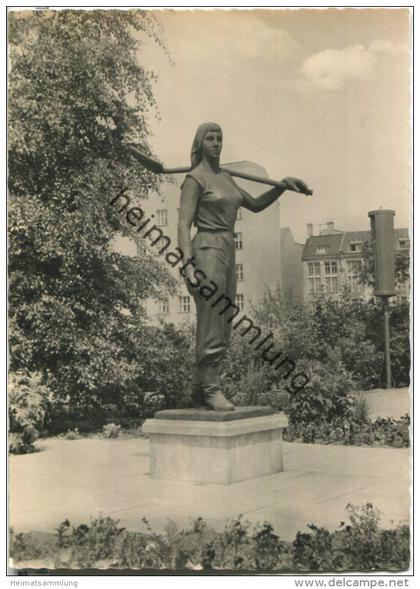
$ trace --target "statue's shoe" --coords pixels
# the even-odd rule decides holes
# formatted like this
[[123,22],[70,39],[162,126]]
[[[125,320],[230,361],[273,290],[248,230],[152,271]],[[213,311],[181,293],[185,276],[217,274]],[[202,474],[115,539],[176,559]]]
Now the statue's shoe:
[[216,411],[231,411],[235,409],[234,405],[228,401],[220,390],[218,390],[213,393],[209,393],[206,395],[205,402],[208,407]]

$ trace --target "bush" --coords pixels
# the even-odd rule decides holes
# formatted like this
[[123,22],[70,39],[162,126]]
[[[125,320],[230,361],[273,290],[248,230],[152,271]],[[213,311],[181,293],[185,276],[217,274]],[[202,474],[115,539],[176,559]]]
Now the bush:
[[236,383],[232,378],[224,380],[224,393],[236,406],[261,405],[268,404],[264,398],[267,392],[270,388],[270,381],[266,369],[262,367],[255,370],[247,370]]
[[117,425],[113,423],[106,424],[108,425],[103,426],[103,436],[106,438],[110,439],[114,438],[118,438],[121,432],[121,425]]
[[59,525],[57,529],[57,544],[62,547],[70,548],[69,562],[78,567],[83,568],[90,567],[105,560],[113,558],[117,539],[125,529],[118,527],[118,520],[114,520],[109,517],[100,516],[91,521],[90,525],[83,524],[72,528],[71,533],[67,533],[70,528],[70,523],[67,519]]
[[[331,360],[334,356],[350,374],[355,387],[364,390],[377,387],[384,383],[385,377],[383,366],[383,317],[380,303],[374,299],[366,301],[354,298],[347,288],[343,288],[336,300],[324,293],[320,294],[313,305],[288,301],[282,297],[281,291],[267,292],[252,311],[255,324],[269,332],[273,333],[277,348],[283,351],[296,361],[300,359],[318,361],[332,368]],[[393,377],[395,386],[405,386],[409,385],[410,353],[409,330],[410,320],[408,303],[394,300],[390,306],[391,352],[393,367]]]
[[31,373],[20,371],[9,375],[9,402],[8,406],[9,414],[9,429],[10,433],[9,446],[9,452],[17,454],[21,454],[34,451],[33,443],[37,438],[41,432],[45,431],[47,415],[51,405],[52,399],[52,393],[48,387],[44,384],[40,373]]
[[21,533],[15,533],[14,529],[10,527],[9,542],[9,554],[14,563],[18,562],[42,559],[46,557],[50,557],[55,547],[55,541],[51,534],[40,534],[35,532]]
[[37,451],[33,443],[37,438],[38,434],[33,427],[30,426],[21,433],[9,433],[9,450],[10,454],[24,454],[31,453]]
[[366,397],[363,393],[357,393],[354,400],[353,414],[356,421],[363,422],[367,422],[369,418],[370,412],[369,402]]
[[337,362],[334,367],[332,361],[325,365],[318,361],[300,362],[300,369],[309,377],[309,384],[301,391],[291,395],[288,411],[289,419],[291,424],[318,424],[323,421],[330,422],[337,418],[347,418],[351,413],[354,402],[350,392],[353,387],[351,376],[341,363]]
[[410,417],[406,415],[400,419],[386,418],[379,418],[372,422],[368,421],[360,421],[351,414],[345,418],[338,418],[328,421],[323,419],[318,422],[304,423],[290,423],[284,432],[284,439],[289,442],[300,441],[307,443],[338,444],[361,446],[373,446],[402,448],[410,446]]
[[411,365],[410,342],[410,309],[408,301],[399,302],[394,300],[390,306],[390,351],[392,366],[392,375],[393,385],[397,387],[409,386],[410,382],[410,369]]
[[60,434],[59,438],[60,437],[67,440],[74,440],[83,438],[83,435],[79,432],[78,428],[73,429],[75,430],[68,430],[67,432]]
[[[107,365],[107,372],[102,375],[103,382],[94,390],[88,393],[82,386],[77,395],[54,395],[49,408],[47,425],[49,434],[60,434],[77,428],[81,434],[99,431],[108,423],[117,422],[123,427],[136,427],[161,408],[185,407],[190,405],[188,386],[192,371],[194,357],[192,330],[187,327],[176,327],[170,324],[154,326],[141,324],[141,330],[130,332],[131,341],[124,342],[130,350],[130,364],[114,359],[112,365]],[[104,358],[99,350],[97,360],[102,363]]]
[[[262,359],[261,352],[256,352],[246,339],[234,331],[231,345],[226,360],[225,389],[229,397],[240,404],[264,403],[269,392],[274,389],[291,393],[291,412],[298,414],[305,420],[317,419],[326,412],[333,414],[335,404],[339,416],[344,412],[344,405],[351,403],[346,398],[346,392],[356,388],[370,388],[377,385],[381,364],[381,353],[377,348],[377,342],[367,336],[369,324],[366,317],[373,313],[370,306],[353,300],[345,289],[336,302],[322,294],[313,306],[285,301],[279,291],[266,293],[262,300],[252,310],[251,314],[256,325],[260,327],[263,334],[272,334],[273,351],[282,351],[282,359],[287,358],[295,362],[296,368],[289,376],[285,370],[275,369]],[[310,383],[300,390],[291,383],[294,375],[300,372],[308,377]],[[277,405],[275,397],[269,393],[270,401]],[[292,395],[296,387],[296,395]]]
[[408,525],[402,523],[394,529],[386,530],[379,528],[379,512],[369,503],[361,507],[347,505],[348,523],[342,522],[338,529],[331,531],[312,524],[308,525],[309,532],[298,532],[293,543],[282,541],[269,522],[258,523],[253,526],[241,516],[228,520],[223,530],[218,532],[210,528],[202,518],[196,518],[190,527],[179,530],[174,522],[169,521],[163,534],[155,533],[144,518],[145,532],[130,532],[119,526],[119,520],[101,516],[91,521],[89,525],[83,524],[73,528],[68,520],[64,520],[56,529],[56,535],[16,534],[11,530],[10,557],[16,562],[44,557],[54,561],[56,567],[69,567],[73,568],[96,567],[143,569],[193,570],[282,571],[390,571],[407,570],[410,560],[410,533]]
[[192,374],[195,356],[194,349],[195,344],[193,327],[188,325],[178,326],[163,323],[158,326],[150,326],[144,330],[143,336],[139,338],[136,354],[140,360],[137,381],[142,391],[152,391],[160,395],[162,399],[154,398],[149,393],[146,402],[150,407],[149,411],[153,407],[153,403],[158,401],[157,408],[165,407],[172,408],[189,406],[191,401],[189,396],[188,387]]
[[357,570],[369,572],[385,570],[406,570],[410,563],[410,534],[408,525],[399,525],[395,530],[381,530],[379,526],[380,517],[379,511],[369,503],[359,508],[349,503],[346,509],[349,520],[347,526],[343,521],[338,530],[330,532],[313,524],[309,525],[310,533],[298,533],[293,544],[294,551],[293,560],[295,566],[300,569],[318,571],[350,571]]

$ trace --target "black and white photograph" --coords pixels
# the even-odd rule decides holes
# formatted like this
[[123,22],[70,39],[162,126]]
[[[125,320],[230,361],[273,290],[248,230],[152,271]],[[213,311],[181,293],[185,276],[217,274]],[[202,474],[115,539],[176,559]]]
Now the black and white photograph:
[[[5,427],[7,472],[6,575],[71,576],[62,586],[77,587],[77,575],[160,576],[269,575],[292,586],[310,586],[308,578],[332,575],[357,587],[407,587],[413,572],[413,296],[413,6],[190,7],[76,6],[6,8],[7,226],[7,402]],[[370,584],[376,574],[385,584]]]

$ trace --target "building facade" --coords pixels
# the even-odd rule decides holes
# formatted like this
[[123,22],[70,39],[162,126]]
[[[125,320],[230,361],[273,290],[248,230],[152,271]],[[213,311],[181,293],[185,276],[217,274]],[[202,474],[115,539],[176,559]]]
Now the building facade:
[[[242,312],[249,310],[250,304],[262,297],[265,289],[273,290],[281,286],[281,244],[279,202],[277,201],[260,213],[253,213],[241,207],[238,212],[235,230],[237,288],[236,303]],[[177,227],[181,185],[185,176],[174,176],[174,184],[167,184],[162,190],[162,195],[153,197],[142,205],[157,226],[170,238],[173,245],[177,245]],[[177,324],[195,319],[195,308],[193,298],[189,294],[177,269],[172,271],[179,285],[177,296],[168,297],[161,301],[148,301],[146,307],[150,319],[169,321]],[[232,169],[267,178],[267,173],[263,167],[247,162],[236,162],[228,165]],[[265,185],[236,178],[235,182],[256,197],[269,187]]]
[[302,259],[304,244],[296,243],[291,230],[288,226],[280,229],[281,245],[281,290],[283,297],[289,301],[302,301],[303,297],[303,272]]
[[[351,231],[347,232],[336,230],[332,222],[328,222],[325,228],[320,231],[319,235],[313,235],[313,226],[308,224],[308,236],[303,251],[302,260],[303,266],[304,298],[309,301],[314,300],[319,293],[324,292],[333,298],[338,297],[339,290],[346,285],[354,296],[369,299],[372,295],[372,288],[360,283],[363,257],[363,244],[371,241],[371,231]],[[408,229],[394,229],[395,251],[409,256],[410,245]],[[409,298],[409,284],[405,284],[397,288],[397,296],[401,298]]]

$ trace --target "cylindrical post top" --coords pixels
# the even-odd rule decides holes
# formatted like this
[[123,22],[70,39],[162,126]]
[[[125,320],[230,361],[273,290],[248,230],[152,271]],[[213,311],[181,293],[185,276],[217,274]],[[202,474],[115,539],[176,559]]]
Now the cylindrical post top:
[[369,212],[371,227],[372,248],[374,260],[375,274],[375,285],[374,294],[377,296],[390,297],[395,295],[395,259],[394,222],[395,210],[380,209]]
[[368,213],[369,217],[375,216],[381,214],[388,214],[386,215],[392,214],[392,216],[395,216],[395,212],[394,210],[386,209],[380,209],[376,210],[370,211]]

